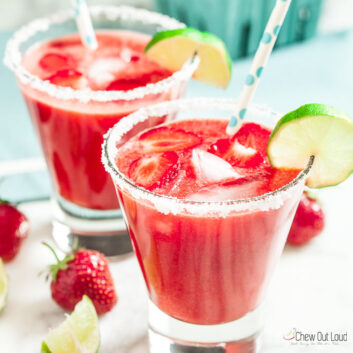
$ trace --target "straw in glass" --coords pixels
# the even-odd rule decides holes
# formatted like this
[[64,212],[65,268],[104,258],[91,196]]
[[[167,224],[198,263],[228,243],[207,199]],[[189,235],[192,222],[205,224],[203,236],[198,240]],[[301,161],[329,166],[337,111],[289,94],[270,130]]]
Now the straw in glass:
[[241,93],[239,99],[236,112],[231,118],[227,127],[226,132],[228,135],[233,136],[240,128],[247,112],[247,108],[251,102],[260,79],[261,75],[271,53],[281,28],[283,22],[291,2],[291,0],[277,0],[275,7],[272,12],[259,45],[251,66],[250,71],[247,76]]
[[88,48],[92,50],[96,49],[98,45],[93,28],[92,23],[86,2],[85,0],[72,0],[74,8],[76,21],[77,25],[80,35],[82,43]]

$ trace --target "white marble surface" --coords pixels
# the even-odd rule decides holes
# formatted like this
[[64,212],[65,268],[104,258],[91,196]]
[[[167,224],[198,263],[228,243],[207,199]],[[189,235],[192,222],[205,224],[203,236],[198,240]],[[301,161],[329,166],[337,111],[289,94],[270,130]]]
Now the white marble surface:
[[[346,353],[353,352],[353,223],[352,203],[353,191],[353,178],[337,188],[330,188],[320,192],[327,215],[327,223],[324,233],[308,245],[298,249],[286,247],[272,284],[269,298],[267,323],[264,333],[264,353],[315,353]],[[41,341],[50,327],[54,327],[64,319],[64,312],[50,299],[49,286],[38,273],[52,261],[52,256],[39,242],[50,238],[51,229],[50,222],[51,217],[48,201],[22,205],[22,209],[30,219],[32,228],[29,239],[25,243],[18,258],[6,267],[11,279],[11,284],[8,305],[0,317],[0,353],[39,353]],[[111,265],[119,298],[119,303],[112,312],[100,318],[102,337],[101,353],[147,353],[146,325],[146,292],[135,258],[131,255]],[[293,328],[306,333],[327,332],[348,333],[348,342],[337,345],[320,345],[316,344],[296,345],[284,340],[282,336]]]

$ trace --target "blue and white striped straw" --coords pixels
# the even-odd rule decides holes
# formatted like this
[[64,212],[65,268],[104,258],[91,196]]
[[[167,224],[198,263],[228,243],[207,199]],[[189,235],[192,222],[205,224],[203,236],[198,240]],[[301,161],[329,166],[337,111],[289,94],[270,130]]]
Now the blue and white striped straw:
[[76,21],[82,42],[86,47],[94,51],[98,46],[91,20],[87,5],[85,0],[72,0],[74,8]]
[[272,12],[269,20],[267,24],[259,46],[256,53],[251,66],[250,71],[246,78],[239,100],[236,112],[231,118],[226,130],[227,135],[233,136],[240,128],[247,112],[247,108],[251,102],[260,79],[261,75],[271,53],[281,28],[283,22],[291,2],[291,0],[277,0],[275,7]]

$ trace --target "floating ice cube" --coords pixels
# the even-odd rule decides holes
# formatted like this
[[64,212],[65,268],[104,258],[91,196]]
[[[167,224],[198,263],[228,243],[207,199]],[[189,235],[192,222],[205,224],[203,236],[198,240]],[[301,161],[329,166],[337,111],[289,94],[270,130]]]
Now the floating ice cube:
[[213,154],[200,149],[194,149],[192,153],[192,163],[196,174],[199,181],[205,185],[213,183],[222,182],[231,179],[237,179],[243,177],[238,173],[236,172],[230,164],[221,158]]
[[259,180],[257,181],[250,181],[238,184],[228,185],[224,185],[214,184],[206,187],[193,194],[187,196],[187,200],[194,201],[199,201],[206,202],[217,201],[219,202],[224,201],[237,200],[248,197],[255,196],[257,193],[258,188],[264,184]]
[[124,60],[117,58],[102,58],[96,60],[91,65],[88,71],[88,76],[91,81],[99,88],[103,89],[110,83],[115,80],[118,73],[122,71],[126,68],[127,64]]
[[246,147],[241,144],[237,141],[235,141],[232,148],[236,155],[250,157],[256,154],[257,153],[256,149],[254,149],[250,147]]

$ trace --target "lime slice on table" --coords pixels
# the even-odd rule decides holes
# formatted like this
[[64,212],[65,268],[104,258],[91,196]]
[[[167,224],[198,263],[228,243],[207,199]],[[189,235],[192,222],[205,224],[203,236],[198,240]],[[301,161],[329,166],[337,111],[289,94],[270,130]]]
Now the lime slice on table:
[[353,121],[347,114],[335,108],[321,104],[307,104],[287,114],[280,119],[274,129],[270,137],[267,152],[271,165],[278,168],[305,169],[311,155],[315,156],[313,165],[307,181],[307,186],[316,188],[336,185],[345,180],[353,172]]
[[7,301],[8,291],[8,285],[9,287],[8,281],[8,277],[5,271],[5,267],[4,266],[1,257],[0,259],[0,312],[3,310],[6,305]]
[[94,353],[98,352],[100,341],[100,337],[97,314],[93,304],[87,296],[83,296],[83,299],[78,303],[70,316],[60,325],[56,329],[51,330],[42,344],[41,353]]
[[200,63],[193,76],[197,80],[224,88],[228,85],[231,75],[232,63],[224,42],[216,36],[206,32],[202,32],[192,28],[187,27],[179,29],[165,31],[156,33],[148,44],[145,49],[145,54],[150,58],[164,67],[172,71],[180,70],[186,61],[193,57],[196,52],[200,58]]

